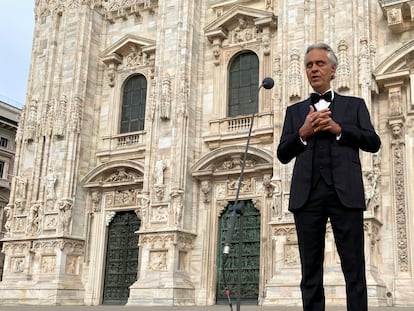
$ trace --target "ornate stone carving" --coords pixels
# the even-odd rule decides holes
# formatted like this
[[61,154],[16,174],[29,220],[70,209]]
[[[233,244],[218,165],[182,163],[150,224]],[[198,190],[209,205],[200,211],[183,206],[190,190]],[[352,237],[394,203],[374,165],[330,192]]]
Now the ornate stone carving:
[[24,266],[25,258],[23,257],[14,257],[10,258],[10,271],[8,272],[17,273],[23,273],[24,271]]
[[132,172],[126,171],[126,169],[124,168],[118,168],[118,169],[107,177],[104,181],[107,182],[113,183],[130,182],[134,180],[137,176]]
[[149,226],[149,219],[148,219],[150,204],[150,200],[148,195],[146,194],[139,193],[137,196],[137,205],[139,209],[139,215],[141,219],[141,225],[143,229],[148,228]]
[[271,184],[273,187],[272,197],[271,206],[272,214],[272,218],[276,218],[278,219],[282,218],[282,189],[281,180],[279,179],[272,179]]
[[370,49],[368,45],[368,40],[365,38],[361,38],[360,42],[359,61],[359,82],[361,86],[371,86],[371,74],[372,76],[371,67],[371,60]]
[[167,205],[160,205],[156,206],[152,206],[151,209],[151,223],[167,223],[168,221],[168,210]]
[[183,196],[184,192],[181,190],[174,190],[171,194],[171,210],[173,217],[172,221],[174,225],[178,227],[182,227],[183,209],[184,208],[183,203]]
[[398,116],[402,115],[403,111],[402,112],[401,93],[401,87],[399,86],[395,86],[397,87],[393,87],[389,88],[388,92],[389,104],[389,115],[392,116]]
[[163,159],[159,159],[155,162],[154,173],[154,185],[163,185],[164,183],[164,172],[167,167],[167,166],[164,160]]
[[46,256],[42,256],[40,262],[40,272],[43,273],[54,273],[56,270],[56,256],[48,255]]
[[201,182],[201,191],[203,195],[203,202],[205,203],[209,203],[211,200],[211,182],[207,180],[205,180]]
[[407,223],[405,184],[404,174],[405,170],[404,163],[404,148],[403,144],[398,144],[393,147],[393,165],[394,169],[393,171],[394,179],[395,207],[396,218],[397,252],[398,270],[401,272],[408,272],[410,268],[410,262],[408,250]]
[[74,275],[78,275],[79,273],[78,264],[78,260],[79,256],[67,256],[66,261],[65,270],[66,274]]
[[5,222],[4,227],[6,231],[6,235],[10,235],[13,217],[13,205],[9,204],[4,208],[4,211],[3,211],[5,218],[4,216]]
[[28,142],[32,141],[36,138],[38,125],[37,118],[38,100],[34,97],[29,104],[29,109],[27,118],[24,123],[24,130],[23,139]]
[[137,204],[136,203],[136,194],[137,190],[135,189],[125,189],[127,190],[123,190],[115,191],[114,202],[114,207],[133,205]]
[[299,52],[297,49],[293,49],[290,53],[289,74],[289,97],[292,98],[297,97],[301,97],[302,81],[302,77],[300,59]]
[[163,78],[162,83],[161,100],[160,105],[160,109],[159,113],[161,120],[168,120],[170,119],[171,109],[171,102],[172,98],[171,89],[171,78],[168,74],[167,76]]
[[338,49],[338,64],[337,68],[336,73],[337,88],[340,90],[346,90],[350,88],[350,79],[351,75],[350,68],[350,64],[348,54],[348,44],[344,41],[346,40],[342,40],[339,42]]
[[397,6],[399,7],[394,7],[388,10],[387,13],[387,21],[389,26],[393,26],[399,24],[401,24],[403,20],[402,17],[402,13],[401,6]]
[[107,211],[105,217],[106,215],[106,226],[110,226],[109,225],[112,221],[116,214],[116,212],[114,211]]
[[56,199],[55,186],[58,179],[58,177],[54,172],[53,168],[49,168],[48,170],[48,174],[45,179],[45,185],[46,199],[51,200],[52,200]]
[[40,202],[38,202],[31,205],[28,218],[28,224],[26,230],[27,234],[32,235],[32,236],[37,235],[40,233],[42,220],[43,212],[42,206]]
[[92,191],[91,195],[92,209],[93,212],[99,212],[101,209],[101,201],[102,193],[99,191]]
[[25,199],[26,197],[27,181],[27,177],[23,176],[15,176],[15,198],[20,199]]
[[150,257],[148,265],[148,270],[155,271],[167,271],[167,256],[168,252],[166,251],[150,251]]
[[[367,210],[371,212],[375,216],[378,209],[380,205],[379,188],[380,182],[381,172],[379,164],[373,166],[372,170],[364,172],[365,197]],[[373,155],[378,157],[380,155]]]
[[70,234],[70,227],[72,218],[73,204],[73,200],[69,198],[65,198],[65,199],[60,200],[58,204],[59,208],[59,213],[60,231],[64,234]]
[[56,109],[54,124],[53,129],[53,134],[58,137],[62,137],[65,135],[65,131],[67,122],[66,118],[68,101],[67,102],[67,97],[63,94],[58,102],[58,106],[57,104]]

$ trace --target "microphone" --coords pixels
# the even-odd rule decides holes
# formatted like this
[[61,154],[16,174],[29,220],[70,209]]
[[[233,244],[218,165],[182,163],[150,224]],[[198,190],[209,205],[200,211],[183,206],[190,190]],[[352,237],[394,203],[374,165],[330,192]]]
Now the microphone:
[[[250,126],[243,158],[243,160],[239,180],[237,189],[236,194],[235,202],[232,206],[232,210],[227,226],[227,231],[225,237],[223,252],[222,263],[223,267],[225,265],[229,257],[230,250],[230,246],[232,241],[232,237],[235,225],[236,215],[243,215],[243,202],[239,202],[239,194],[243,178],[244,172],[250,140],[252,130],[254,114],[253,112],[251,119]],[[274,84],[274,80],[270,77],[265,77],[259,87],[257,93],[257,97],[261,88],[269,89],[273,88]]]
[[269,89],[273,88],[274,84],[274,80],[270,77],[265,77],[262,82],[261,86],[265,88],[265,89]]

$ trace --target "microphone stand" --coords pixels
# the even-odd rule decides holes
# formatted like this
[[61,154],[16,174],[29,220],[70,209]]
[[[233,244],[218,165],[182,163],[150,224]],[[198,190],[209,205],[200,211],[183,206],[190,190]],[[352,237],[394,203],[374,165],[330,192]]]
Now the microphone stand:
[[[243,245],[242,239],[243,235],[243,226],[244,222],[243,211],[244,203],[239,201],[239,197],[241,186],[243,180],[249,145],[250,143],[251,135],[255,113],[252,113],[250,123],[242,164],[234,203],[232,206],[232,211],[227,226],[227,230],[225,238],[225,245],[223,250],[222,265],[222,272],[226,295],[228,299],[231,311],[233,311],[229,288],[228,290],[225,275],[225,265],[228,259],[237,215],[240,215],[239,228],[238,259],[237,287],[236,291],[237,297],[237,311],[240,311],[241,293],[241,278],[242,262],[241,257]],[[265,78],[258,89],[256,98],[258,104],[259,93],[261,88],[270,89],[274,86],[274,82],[272,78]]]

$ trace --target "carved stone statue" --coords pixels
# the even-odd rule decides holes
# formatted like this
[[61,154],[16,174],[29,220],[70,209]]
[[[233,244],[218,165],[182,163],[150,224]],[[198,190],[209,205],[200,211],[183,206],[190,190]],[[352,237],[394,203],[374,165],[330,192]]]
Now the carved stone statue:
[[57,179],[57,177],[52,168],[49,168],[48,173],[48,174],[46,177],[45,185],[46,195],[46,199],[55,199],[56,197],[55,190],[55,186]]

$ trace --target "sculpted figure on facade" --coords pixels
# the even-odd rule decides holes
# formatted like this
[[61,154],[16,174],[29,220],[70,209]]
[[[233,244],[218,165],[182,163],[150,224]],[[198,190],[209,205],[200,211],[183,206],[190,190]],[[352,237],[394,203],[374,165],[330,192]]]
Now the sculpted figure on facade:
[[162,200],[164,196],[165,187],[164,182],[164,172],[167,167],[166,163],[163,159],[159,159],[155,162],[154,173],[154,186],[155,196],[160,200]]
[[163,185],[164,183],[164,170],[166,169],[166,165],[163,159],[160,159],[156,161],[154,171],[154,184],[157,185]]
[[6,235],[10,235],[12,226],[13,214],[13,209],[11,204],[7,204],[4,209],[5,221],[4,227],[6,231]]
[[400,140],[402,137],[402,124],[400,123],[395,123],[391,126],[392,138],[395,140]]
[[137,196],[137,205],[139,209],[139,214],[141,218],[141,224],[144,229],[148,227],[149,226],[148,213],[149,215],[150,201],[149,197],[147,194],[139,193]]
[[203,202],[205,203],[209,203],[211,200],[211,182],[206,180],[201,182],[201,191],[203,194]]
[[240,16],[237,21],[238,21],[238,24],[233,31],[231,42],[231,43],[236,44],[241,44],[252,40],[255,39],[256,34],[255,27],[253,27],[247,22],[246,17],[242,16]]
[[182,226],[183,206],[183,191],[178,190],[171,193],[171,201],[173,217],[173,222],[175,226],[181,227]]
[[165,251],[152,251],[151,253],[150,251],[149,270],[158,271],[166,271],[167,269],[167,252]]
[[92,209],[93,212],[97,212],[100,211],[101,196],[102,196],[101,192],[99,191],[92,191],[91,195]]
[[22,257],[15,257],[11,259],[11,271],[14,273],[20,273],[24,272],[24,258]]
[[33,203],[31,207],[29,212],[27,229],[26,232],[30,235],[37,235],[40,231],[41,227],[42,207],[40,203]]
[[73,202],[73,200],[69,199],[64,199],[59,202],[59,215],[61,232],[64,234],[69,234],[70,232],[70,226],[72,218]]
[[278,218],[278,219],[282,218],[282,191],[281,180],[272,180],[271,185],[272,183],[273,188],[272,197],[272,217],[274,218]]
[[57,175],[54,172],[52,168],[49,168],[48,171],[48,175],[46,176],[45,185],[46,195],[46,199],[51,200],[57,199],[56,198],[55,187],[57,179]]
[[15,197],[18,199],[25,199],[26,197],[27,178],[23,176],[16,176],[15,179],[16,190],[15,195],[16,193]]
[[120,167],[122,168],[119,168],[114,172],[106,179],[105,178],[105,182],[129,182],[134,181],[134,180],[137,176],[138,175],[130,171],[128,171],[124,168]]

